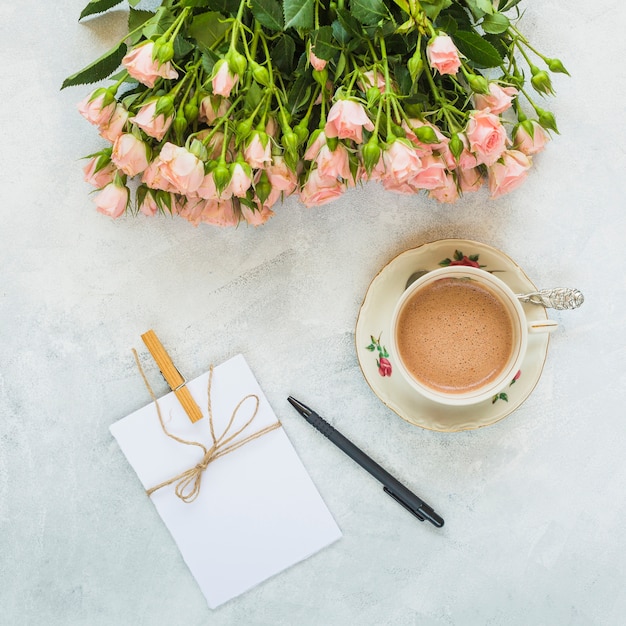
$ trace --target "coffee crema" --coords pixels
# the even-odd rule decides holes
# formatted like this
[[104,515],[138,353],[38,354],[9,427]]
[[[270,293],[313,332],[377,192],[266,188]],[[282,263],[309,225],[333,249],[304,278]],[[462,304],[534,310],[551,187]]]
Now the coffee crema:
[[399,315],[396,330],[396,343],[401,360],[411,376],[423,385],[436,391],[451,394],[460,394],[480,389],[497,378],[506,366],[511,356],[513,347],[514,325],[506,306],[497,295],[485,286],[467,278],[443,278],[426,285],[407,299]]

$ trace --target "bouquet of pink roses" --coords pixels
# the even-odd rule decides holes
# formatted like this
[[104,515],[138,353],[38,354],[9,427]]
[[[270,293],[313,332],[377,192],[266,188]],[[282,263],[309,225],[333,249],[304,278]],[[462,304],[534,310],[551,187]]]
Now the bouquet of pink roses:
[[[567,73],[561,61],[538,52],[518,29],[519,0],[283,0],[164,0],[155,12],[135,8],[140,0],[129,0],[128,33],[120,43],[84,69],[65,80],[64,87],[110,79],[110,86],[97,88],[79,104],[79,111],[111,145],[89,156],[84,170],[86,180],[97,188],[97,210],[116,218],[126,211],[175,214],[197,224],[237,225],[242,220],[255,225],[267,221],[277,200],[295,193],[307,207],[332,201],[357,183],[372,181],[400,194],[424,192],[444,203],[487,184],[493,198],[516,188],[526,177],[533,156],[545,146],[549,131],[558,132],[553,114],[537,104],[537,96],[552,95],[551,73]],[[80,19],[116,7],[123,0],[91,0]]]

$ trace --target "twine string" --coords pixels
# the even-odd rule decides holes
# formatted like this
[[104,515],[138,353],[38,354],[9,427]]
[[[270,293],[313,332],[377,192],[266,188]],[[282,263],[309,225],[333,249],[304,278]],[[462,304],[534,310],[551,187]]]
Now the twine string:
[[[167,480],[147,490],[146,493],[150,496],[159,489],[176,483],[175,490],[176,496],[186,503],[193,502],[199,495],[203,473],[213,461],[234,451],[246,444],[281,426],[280,422],[276,422],[265,427],[238,441],[230,443],[253,422],[258,413],[260,402],[259,397],[255,394],[249,394],[242,398],[233,410],[225,430],[220,436],[216,438],[211,399],[211,391],[214,366],[210,365],[208,383],[208,413],[210,433],[213,444],[209,449],[203,443],[183,439],[169,432],[165,425],[158,401],[141,365],[137,352],[133,348],[133,354],[144,383],[155,405],[160,425],[165,435],[181,444],[199,447],[202,451],[203,455],[200,461],[194,466]],[[254,408],[251,416],[236,432],[228,434],[240,410],[248,400],[254,400]]]

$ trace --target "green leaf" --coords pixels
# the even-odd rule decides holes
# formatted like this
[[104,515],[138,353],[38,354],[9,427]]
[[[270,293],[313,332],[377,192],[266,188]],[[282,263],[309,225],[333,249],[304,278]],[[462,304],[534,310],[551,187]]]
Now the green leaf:
[[314,0],[284,0],[283,6],[285,23],[285,29],[289,28],[304,29],[309,30],[313,28],[313,18]]
[[278,39],[270,54],[272,62],[279,70],[285,74],[289,74],[293,69],[293,63],[295,51],[295,41],[288,35],[283,33]]
[[344,27],[338,20],[334,20],[331,27],[333,35],[336,41],[343,45],[347,44],[350,40],[351,36]]
[[483,67],[496,67],[502,63],[502,58],[495,47],[475,32],[463,31],[459,30],[453,35],[453,39],[459,51],[476,64]]
[[492,14],[494,11],[492,0],[474,0],[474,3],[478,8],[480,10],[487,14]]
[[256,82],[252,82],[248,90],[247,90],[244,102],[245,104],[245,108],[252,112],[261,100],[263,96],[263,90]]
[[231,28],[233,19],[229,18],[225,18],[221,13],[210,11],[209,12],[201,13],[195,16],[187,32],[189,36],[193,38],[202,46],[207,49],[210,49],[224,37]]
[[128,2],[130,7],[134,7],[138,5],[141,1],[142,0],[128,0]]
[[263,26],[273,31],[282,31],[284,26],[283,12],[280,4],[275,0],[251,0],[250,5],[251,10],[256,20]]
[[110,50],[89,65],[64,80],[61,89],[71,86],[94,83],[104,79],[111,75],[119,66],[127,50],[126,43],[121,43],[117,47]]
[[210,50],[203,50],[201,59],[202,67],[207,74],[210,75],[212,74],[214,66],[219,58],[219,56],[214,52]]
[[288,103],[289,111],[293,117],[304,107],[310,103],[312,83],[310,72],[299,76],[293,84],[288,95]]
[[484,35],[484,39],[493,45],[503,59],[506,58],[509,53],[510,40],[504,39],[501,35],[489,34]]
[[504,6],[499,9],[499,11],[504,12],[505,12],[516,6],[521,0],[509,0]]
[[239,0],[182,0],[181,4],[185,7],[196,8],[206,8],[213,11],[218,11],[226,14],[231,13],[236,13],[240,4]]
[[174,60],[178,61],[186,56],[195,49],[195,46],[179,34],[175,37],[174,42]]
[[437,28],[445,31],[448,35],[452,36],[458,29],[458,25],[455,19],[449,14],[446,14],[439,17],[437,21]]
[[91,0],[87,6],[83,10],[80,15],[79,20],[83,19],[85,17],[96,14],[104,12],[122,2],[122,0]]
[[[137,29],[148,21],[156,16],[156,13],[150,11],[138,10],[132,8],[129,10],[128,23],[128,28],[129,32]],[[137,43],[143,34],[139,32],[133,36],[133,43]]]
[[341,51],[341,46],[334,40],[332,26],[323,26],[312,33],[312,42],[315,55],[321,59],[328,61],[334,57],[338,51]]
[[351,0],[350,6],[352,15],[363,24],[371,26],[376,24],[388,16],[388,11],[383,1],[384,0]]
[[160,7],[152,19],[147,21],[142,31],[143,36],[147,39],[149,39],[162,34],[174,23],[175,17],[172,12],[163,7]]
[[346,55],[342,52],[339,57],[338,62],[337,60],[334,76],[335,82],[339,82],[338,81],[344,72],[347,63],[346,59]]
[[447,19],[448,17],[452,17],[460,30],[472,30],[472,22],[470,14],[461,5],[453,4],[447,9],[443,11],[438,20]]
[[493,7],[492,0],[466,0],[466,2],[475,19],[479,19],[485,15],[493,13]]
[[432,21],[436,19],[441,11],[447,8],[452,4],[452,0],[422,0],[421,4],[424,11],[427,17]]
[[342,27],[352,36],[359,39],[363,38],[363,31],[360,23],[350,12],[345,9],[337,9],[337,13],[339,21]]
[[481,24],[484,31],[491,34],[499,34],[504,32],[510,27],[510,21],[506,16],[500,13],[495,13],[491,15],[486,15]]

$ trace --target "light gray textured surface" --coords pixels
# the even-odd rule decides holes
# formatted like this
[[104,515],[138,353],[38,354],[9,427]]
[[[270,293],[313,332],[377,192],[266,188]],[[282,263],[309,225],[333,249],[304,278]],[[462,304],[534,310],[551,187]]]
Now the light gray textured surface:
[[[626,13],[622,1],[525,2],[524,30],[540,49],[563,60],[573,77],[559,77],[553,107],[562,133],[539,158],[526,185],[512,195],[493,202],[482,192],[451,206],[385,193],[373,186],[352,191],[335,204],[308,210],[289,200],[265,227],[219,230],[166,219],[107,219],[94,211],[78,158],[99,148],[101,139],[74,108],[89,89],[58,90],[63,78],[93,59],[124,33],[124,12],[77,24],[84,2],[48,3],[26,0],[0,6],[2,171],[0,246],[0,622],[9,625],[342,625],[623,624],[626,610],[626,485],[625,434],[626,279],[624,270],[626,145],[623,23]],[[109,424],[149,401],[130,352],[147,328],[154,328],[188,377],[242,351],[343,532],[340,542],[211,613],[154,509],[108,431]],[[353,330],[361,299],[377,270],[400,251],[440,237],[469,237],[499,247],[520,263],[538,286],[578,286],[587,298],[582,310],[552,314],[562,324],[552,339],[544,374],[528,402],[503,422],[471,433],[440,434],[413,427],[382,406],[363,379],[354,353]],[[447,520],[443,530],[419,523],[383,494],[379,486],[298,417],[285,401],[289,392],[316,406],[326,417],[430,502]]]

